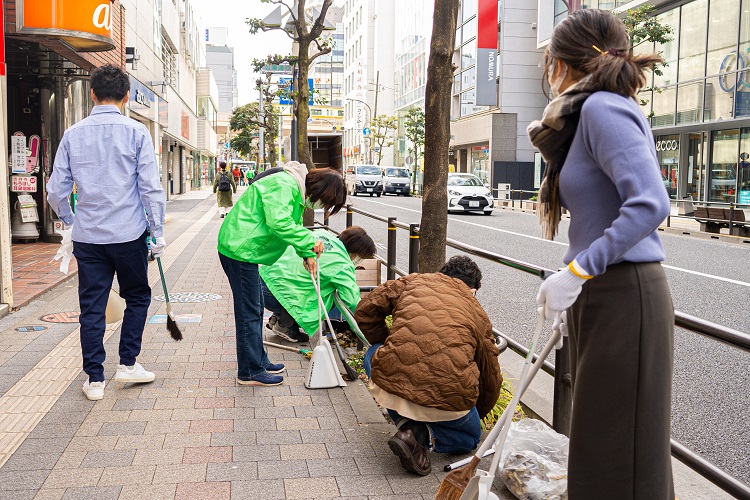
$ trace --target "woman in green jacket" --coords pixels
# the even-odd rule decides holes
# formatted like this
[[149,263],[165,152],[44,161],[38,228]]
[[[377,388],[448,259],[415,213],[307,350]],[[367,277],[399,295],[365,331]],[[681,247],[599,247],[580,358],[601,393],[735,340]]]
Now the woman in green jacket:
[[[260,270],[265,307],[273,313],[265,327],[289,342],[305,342],[316,332],[319,322],[316,293],[309,274],[300,266],[294,250],[290,247],[277,262],[270,266],[262,266]],[[370,259],[375,253],[376,247],[371,237],[361,227],[353,226],[344,230],[337,236],[332,232],[322,229],[313,231],[313,235],[323,242],[325,250],[319,261],[321,293],[326,310],[332,310],[334,292],[338,291],[340,297],[345,305],[353,312],[360,300],[360,293],[355,274],[355,265],[363,259]]]
[[311,274],[316,272],[315,256],[324,250],[323,243],[301,224],[304,208],[320,208],[333,215],[342,208],[346,200],[346,190],[342,176],[337,171],[327,168],[317,168],[308,173],[306,166],[296,162],[291,162],[282,167],[270,169],[257,176],[226,217],[219,232],[218,239],[219,257],[233,293],[238,365],[237,382],[241,385],[277,385],[282,384],[284,365],[270,363],[262,342],[262,335],[264,307],[258,265],[272,265],[291,245]]

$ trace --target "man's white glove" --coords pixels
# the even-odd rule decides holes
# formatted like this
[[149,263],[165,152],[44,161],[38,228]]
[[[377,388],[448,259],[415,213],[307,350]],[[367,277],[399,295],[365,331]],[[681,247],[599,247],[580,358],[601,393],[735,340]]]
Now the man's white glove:
[[[573,305],[581,291],[583,283],[591,278],[574,260],[569,267],[561,269],[556,273],[544,280],[539,290],[537,297],[537,304],[544,308],[545,318],[554,318],[553,323],[553,328],[559,327],[561,322],[560,313]],[[571,267],[577,269],[576,273],[572,272]]]
[[167,245],[165,238],[162,236],[153,238],[150,247],[152,253],[155,258],[160,257],[164,250]]
[[568,337],[567,311],[562,311],[559,316],[559,324],[557,324],[557,328],[555,325],[558,319],[556,315],[555,320],[553,323],[553,332],[559,331],[561,335],[560,336],[556,344],[555,349],[562,349],[563,345],[563,341],[565,337]]
[[65,227],[59,231],[62,237],[61,245],[53,259],[55,261],[60,260],[60,272],[68,275],[69,265],[73,255],[73,246],[72,237],[73,225]]

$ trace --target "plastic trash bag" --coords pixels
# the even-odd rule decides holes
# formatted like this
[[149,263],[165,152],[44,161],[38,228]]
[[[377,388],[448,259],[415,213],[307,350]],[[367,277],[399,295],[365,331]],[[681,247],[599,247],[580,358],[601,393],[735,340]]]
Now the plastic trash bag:
[[556,432],[544,423],[534,419],[523,419],[512,423],[500,460],[501,475],[503,482],[515,497],[521,500],[567,500],[567,470],[569,439],[565,436]]
[[61,245],[53,259],[55,261],[60,260],[60,272],[64,274],[68,274],[69,264],[73,255],[72,226],[66,229],[61,229],[58,231],[62,238]]

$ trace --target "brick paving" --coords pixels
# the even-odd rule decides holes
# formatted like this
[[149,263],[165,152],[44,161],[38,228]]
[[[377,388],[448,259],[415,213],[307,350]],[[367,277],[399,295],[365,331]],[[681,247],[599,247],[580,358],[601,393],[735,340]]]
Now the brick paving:
[[[273,387],[236,386],[236,364],[231,292],[216,255],[216,238],[221,223],[212,196],[182,204],[166,229],[169,244],[163,260],[171,292],[199,291],[220,294],[221,301],[173,304],[175,314],[202,314],[200,323],[180,324],[185,340],[173,343],[163,325],[147,323],[140,362],[158,375],[154,383],[137,385],[108,381],[103,401],[88,402],[79,389],[86,376],[81,374],[77,324],[44,324],[37,318],[46,313],[77,309],[76,281],[64,283],[0,321],[0,409],[15,407],[14,413],[3,412],[0,421],[0,460],[5,460],[0,470],[0,498],[33,498],[264,499],[346,498],[421,499],[433,498],[449,457],[434,456],[434,473],[422,479],[405,473],[385,442],[394,429],[385,419],[360,380],[343,388],[310,391],[303,386],[309,362],[299,354],[271,349],[269,356],[287,365],[284,385]],[[107,342],[106,375],[111,379],[117,362],[117,325],[112,325]],[[48,330],[19,334],[13,328],[31,324],[47,326]],[[149,270],[154,294],[162,293],[157,271]],[[164,303],[153,301],[149,314],[164,314]],[[11,400],[24,396],[28,403]]]
[[58,243],[51,243],[38,242],[34,243],[12,243],[12,261],[13,307],[17,309],[26,305],[32,300],[44,293],[49,289],[65,281],[77,272],[77,262],[72,258],[69,267],[69,272],[67,276],[59,272],[60,262],[52,260],[60,246]]

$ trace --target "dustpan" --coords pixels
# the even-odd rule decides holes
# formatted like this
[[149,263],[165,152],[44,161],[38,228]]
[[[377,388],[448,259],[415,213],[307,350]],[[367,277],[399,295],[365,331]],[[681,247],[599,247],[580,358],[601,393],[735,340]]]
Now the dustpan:
[[462,495],[461,495],[460,500],[472,500],[476,499],[491,500],[499,500],[499,497],[494,493],[490,491],[494,480],[494,476],[495,475],[483,470],[477,470],[474,477],[473,476]]
[[[340,373],[330,344],[325,336],[321,314],[321,300],[318,296],[318,317],[319,321],[318,334],[318,342],[313,351],[305,383],[305,387],[309,389],[324,389],[338,387],[344,387],[347,385]],[[319,294],[319,284],[316,290],[316,294]],[[319,266],[318,269],[318,284],[319,282]]]

